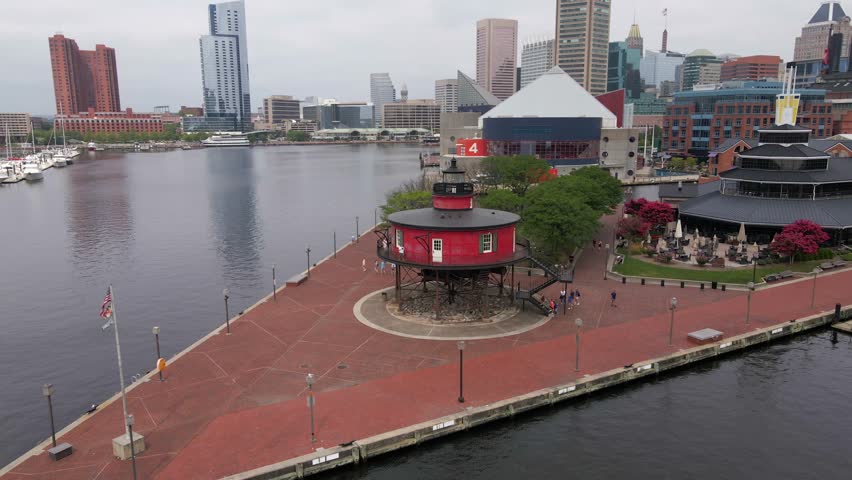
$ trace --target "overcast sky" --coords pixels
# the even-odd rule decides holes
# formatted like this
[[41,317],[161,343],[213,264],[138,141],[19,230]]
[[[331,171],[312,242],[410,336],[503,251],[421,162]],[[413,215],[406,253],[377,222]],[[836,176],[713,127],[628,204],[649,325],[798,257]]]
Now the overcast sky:
[[[343,100],[369,100],[369,73],[389,71],[397,88],[407,82],[410,98],[433,98],[435,79],[455,77],[458,69],[474,76],[476,20],[489,17],[512,18],[519,20],[519,43],[532,36],[554,36],[555,0],[246,0],[246,10],[252,101],[254,111],[265,95],[288,94],[301,98],[312,95]],[[207,0],[41,0],[19,1],[5,0],[0,18],[0,72],[0,112],[23,111],[39,114],[54,113],[54,104],[47,38],[58,31],[75,40],[81,49],[93,49],[97,42],[116,48],[122,106],[148,112],[156,105],[170,105],[174,111],[181,105],[201,105],[201,84],[198,45],[198,36],[207,32]],[[611,40],[624,40],[635,15],[648,49],[659,49],[663,25],[662,8],[669,8],[669,49],[686,52],[703,47],[717,54],[778,54],[786,61],[792,57],[794,39],[820,4],[818,0],[717,0],[709,1],[640,0],[612,0]]]

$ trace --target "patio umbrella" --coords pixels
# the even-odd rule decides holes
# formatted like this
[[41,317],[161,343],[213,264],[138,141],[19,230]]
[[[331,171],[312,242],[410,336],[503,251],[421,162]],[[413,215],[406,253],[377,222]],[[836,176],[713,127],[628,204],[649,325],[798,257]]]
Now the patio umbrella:
[[676,240],[676,248],[680,247],[679,246],[679,241],[683,236],[683,232],[681,223],[680,219],[678,219],[675,230],[674,236]]
[[737,239],[740,243],[745,242],[747,238],[744,223],[741,223],[737,237]]

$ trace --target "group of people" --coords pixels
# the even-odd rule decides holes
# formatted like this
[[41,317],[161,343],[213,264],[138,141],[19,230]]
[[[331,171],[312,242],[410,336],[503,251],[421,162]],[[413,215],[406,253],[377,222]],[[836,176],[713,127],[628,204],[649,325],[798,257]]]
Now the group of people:
[[550,299],[549,302],[543,298],[544,303],[549,306],[550,310],[555,314],[559,306],[562,306],[564,309],[569,310],[576,306],[580,306],[581,293],[579,289],[568,291],[562,289],[560,291],[558,303],[555,299]]
[[[390,271],[393,275],[397,266],[393,263],[383,260],[375,259],[374,262],[374,272],[382,275],[386,273],[388,263],[390,266]],[[362,269],[365,273],[367,270],[367,265],[365,257],[362,261]]]

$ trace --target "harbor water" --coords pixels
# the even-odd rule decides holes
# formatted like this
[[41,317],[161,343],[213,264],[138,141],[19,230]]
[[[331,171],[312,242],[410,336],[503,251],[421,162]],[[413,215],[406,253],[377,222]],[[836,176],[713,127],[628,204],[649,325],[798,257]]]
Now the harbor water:
[[160,326],[161,353],[168,358],[225,322],[223,288],[230,289],[230,314],[236,314],[272,291],[272,264],[276,265],[278,285],[307,267],[307,247],[314,263],[332,252],[334,231],[340,247],[354,235],[357,215],[362,232],[373,224],[375,206],[383,204],[386,193],[419,173],[419,146],[333,145],[220,149],[142,153],[84,152],[71,167],[49,169],[41,182],[0,186],[0,204],[4,219],[0,232],[0,431],[0,465],[4,465],[50,435],[47,401],[40,395],[43,383],[55,385],[53,404],[59,429],[119,390],[113,332],[101,330],[104,321],[97,315],[109,284],[114,285],[126,379],[154,368],[156,359],[152,326]]

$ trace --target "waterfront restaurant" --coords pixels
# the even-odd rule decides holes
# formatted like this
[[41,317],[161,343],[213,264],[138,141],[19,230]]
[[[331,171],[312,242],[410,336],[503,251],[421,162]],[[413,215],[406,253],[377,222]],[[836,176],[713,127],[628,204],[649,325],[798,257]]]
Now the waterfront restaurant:
[[749,242],[769,243],[774,235],[786,226],[800,219],[810,220],[820,225],[831,237],[833,244],[847,243],[852,239],[852,157],[833,157],[827,153],[808,146],[811,129],[795,125],[800,96],[788,85],[778,97],[775,124],[760,130],[758,146],[738,153],[733,168],[720,174],[719,189],[684,202],[679,207],[681,220],[691,228],[696,227],[705,234],[736,234],[741,224],[745,225]]

